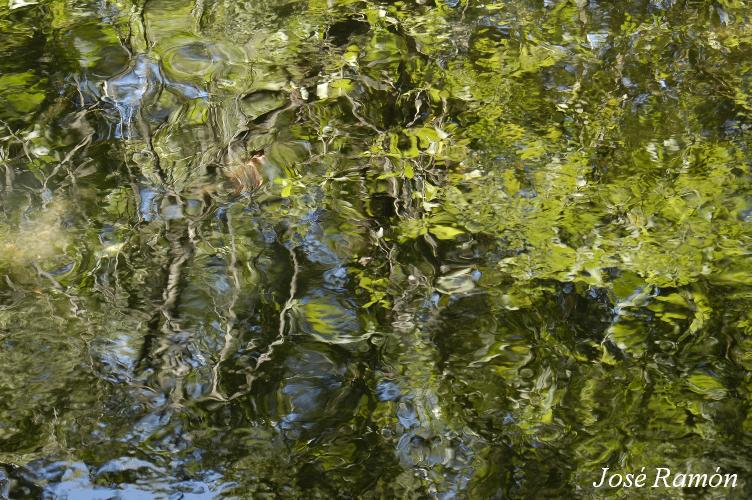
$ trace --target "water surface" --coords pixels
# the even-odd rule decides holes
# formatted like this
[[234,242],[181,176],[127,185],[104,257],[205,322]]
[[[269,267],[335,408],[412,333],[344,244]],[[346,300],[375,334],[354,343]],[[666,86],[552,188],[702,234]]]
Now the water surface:
[[[603,467],[627,471],[669,466],[673,471],[739,474],[737,489],[672,490],[661,495],[691,498],[748,498],[752,496],[752,315],[752,185],[750,177],[752,134],[752,12],[742,1],[626,1],[314,0],[146,0],[8,0],[0,12],[0,498],[604,498],[593,486]],[[655,498],[655,491],[610,490],[612,498]]]

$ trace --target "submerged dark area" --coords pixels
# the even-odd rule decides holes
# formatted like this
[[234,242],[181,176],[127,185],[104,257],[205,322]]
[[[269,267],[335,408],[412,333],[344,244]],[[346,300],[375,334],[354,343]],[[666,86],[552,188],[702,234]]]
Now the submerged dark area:
[[[0,13],[0,498],[748,498],[752,497],[752,157],[752,9],[739,0],[544,1],[400,0],[216,0],[7,0]],[[738,487],[660,490],[594,489],[603,467],[625,472],[666,466],[676,471],[738,473]]]

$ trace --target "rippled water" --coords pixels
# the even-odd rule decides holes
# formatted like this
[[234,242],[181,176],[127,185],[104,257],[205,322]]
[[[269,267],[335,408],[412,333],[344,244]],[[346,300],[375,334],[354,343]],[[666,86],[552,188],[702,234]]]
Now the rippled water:
[[[0,498],[446,498],[752,498],[752,354],[751,11],[744,1],[635,1],[307,0],[147,0],[143,1],[11,0],[0,5],[0,444]],[[595,490],[602,466],[627,471],[659,467],[712,474],[716,467],[739,476],[737,489]]]

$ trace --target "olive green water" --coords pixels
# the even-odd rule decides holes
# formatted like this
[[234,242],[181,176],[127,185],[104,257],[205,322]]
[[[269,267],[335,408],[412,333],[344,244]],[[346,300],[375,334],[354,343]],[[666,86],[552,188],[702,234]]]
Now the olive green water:
[[[752,35],[752,8],[739,0],[546,1],[172,0],[2,0],[0,15],[0,498],[654,498],[752,498]],[[737,473],[736,489],[596,490],[602,467],[631,472],[659,466],[682,472]]]

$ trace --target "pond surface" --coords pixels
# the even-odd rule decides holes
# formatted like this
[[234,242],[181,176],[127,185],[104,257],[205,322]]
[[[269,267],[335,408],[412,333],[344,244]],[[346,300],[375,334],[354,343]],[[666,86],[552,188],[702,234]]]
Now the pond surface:
[[[752,498],[752,10],[739,0],[530,1],[420,0],[215,0],[8,0],[0,9],[0,498],[604,498]],[[736,489],[600,490],[592,487],[604,467],[621,472],[670,467],[672,471],[739,474]]]

